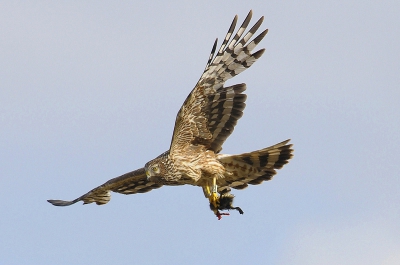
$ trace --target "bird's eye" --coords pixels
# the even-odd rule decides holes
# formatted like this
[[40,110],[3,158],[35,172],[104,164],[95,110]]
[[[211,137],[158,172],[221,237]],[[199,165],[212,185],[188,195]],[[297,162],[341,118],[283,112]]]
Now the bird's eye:
[[154,172],[158,171],[158,167],[157,166],[153,166],[152,169],[153,173]]

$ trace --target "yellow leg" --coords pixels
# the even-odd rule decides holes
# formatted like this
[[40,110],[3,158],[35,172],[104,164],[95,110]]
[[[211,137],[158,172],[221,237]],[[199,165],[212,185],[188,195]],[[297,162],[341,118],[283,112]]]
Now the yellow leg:
[[211,193],[209,185],[206,185],[204,190],[205,190],[206,197],[209,198],[209,197]]
[[[209,199],[210,203],[214,206],[216,210],[218,209],[219,199],[218,193],[217,192],[216,177],[213,177],[213,181],[211,193]],[[207,189],[209,192],[209,188],[207,185]]]

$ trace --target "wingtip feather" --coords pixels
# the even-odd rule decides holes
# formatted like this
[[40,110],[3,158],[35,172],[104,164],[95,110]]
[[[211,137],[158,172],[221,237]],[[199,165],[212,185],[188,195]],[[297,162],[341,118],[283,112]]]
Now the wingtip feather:
[[73,204],[77,202],[75,201],[71,201],[55,200],[46,200],[50,203],[55,206],[68,206]]

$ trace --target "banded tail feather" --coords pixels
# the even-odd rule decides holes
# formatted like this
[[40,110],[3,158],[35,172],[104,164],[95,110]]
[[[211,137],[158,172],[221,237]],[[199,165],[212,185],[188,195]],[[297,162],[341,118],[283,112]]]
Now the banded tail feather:
[[290,139],[263,149],[237,155],[219,155],[218,160],[223,164],[227,171],[231,173],[231,175],[227,174],[225,178],[220,179],[219,188],[219,192],[225,192],[230,190],[230,188],[239,189],[243,189],[249,185],[257,185],[269,180],[277,173],[275,169],[281,169],[293,156],[293,152],[292,145],[287,143],[291,140]]

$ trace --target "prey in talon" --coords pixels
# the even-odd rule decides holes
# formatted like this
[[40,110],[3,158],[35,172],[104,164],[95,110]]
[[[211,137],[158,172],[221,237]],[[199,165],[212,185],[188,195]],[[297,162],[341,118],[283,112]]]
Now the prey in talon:
[[217,203],[217,207],[215,207],[215,205],[211,203],[210,204],[210,209],[212,210],[219,220],[222,218],[222,215],[229,215],[229,213],[222,213],[218,210],[224,211],[222,210],[236,210],[241,214],[243,214],[244,213],[242,209],[239,207],[234,207],[233,205],[234,195],[230,193],[224,193],[220,195],[220,196]]

